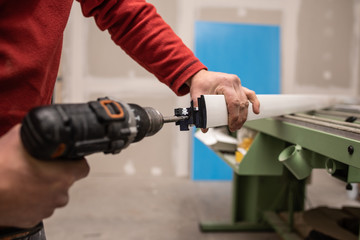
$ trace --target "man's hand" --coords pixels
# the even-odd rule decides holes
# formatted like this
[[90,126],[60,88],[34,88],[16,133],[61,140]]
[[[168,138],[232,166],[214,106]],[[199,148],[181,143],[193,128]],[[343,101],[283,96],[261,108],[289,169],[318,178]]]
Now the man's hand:
[[197,98],[201,95],[211,94],[224,95],[227,104],[228,114],[228,125],[230,131],[235,131],[241,128],[246,120],[248,111],[249,100],[252,104],[253,113],[258,114],[260,111],[260,103],[257,98],[255,92],[246,88],[241,86],[240,78],[235,75],[223,73],[201,70],[195,74],[187,82],[190,87],[190,95],[195,104],[197,104]]
[[86,160],[72,161],[56,161],[48,162],[35,159],[30,156],[25,150],[21,142],[20,135],[20,125],[16,125],[10,131],[0,138],[0,227],[10,227],[30,228],[37,224],[42,220],[52,215],[55,209],[66,205],[69,198],[68,193],[69,187],[76,181],[88,175],[89,167]]

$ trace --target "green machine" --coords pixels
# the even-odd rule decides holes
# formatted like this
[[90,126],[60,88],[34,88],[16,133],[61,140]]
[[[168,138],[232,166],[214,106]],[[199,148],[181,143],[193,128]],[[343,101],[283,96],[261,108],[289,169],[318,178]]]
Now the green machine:
[[[232,167],[234,173],[233,182],[232,215],[231,221],[226,223],[200,223],[201,231],[275,231],[284,239],[294,240],[302,239],[294,230],[294,213],[304,211],[305,191],[307,180],[314,168],[320,168],[324,169],[333,176],[347,183],[360,183],[360,121],[357,121],[360,116],[360,106],[339,105],[329,109],[304,113],[285,115],[280,117],[249,121],[244,126],[257,132],[256,137],[248,151],[240,163],[236,163],[234,154],[216,152],[226,163]],[[280,212],[287,212],[287,222],[278,216]]]

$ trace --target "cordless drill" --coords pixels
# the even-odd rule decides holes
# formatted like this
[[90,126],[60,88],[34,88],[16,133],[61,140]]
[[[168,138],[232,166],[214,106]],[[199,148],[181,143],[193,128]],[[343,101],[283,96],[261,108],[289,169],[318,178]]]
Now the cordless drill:
[[158,111],[150,107],[141,107],[135,104],[129,104],[119,101],[112,100],[108,98],[100,98],[99,100],[80,104],[56,104],[38,107],[31,110],[24,119],[21,129],[21,138],[25,148],[33,157],[44,160],[59,159],[78,159],[93,153],[100,152],[116,154],[133,142],[137,142],[147,136],[151,136],[158,132],[162,127],[164,123],[181,121],[189,118],[185,115],[169,117],[165,117]]
[[[59,159],[78,159],[93,153],[100,152],[116,154],[133,142],[137,142],[147,136],[151,136],[158,132],[162,127],[164,123],[174,122],[179,125],[181,131],[189,130],[189,126],[194,126],[198,128],[202,128],[211,127],[207,118],[215,114],[210,112],[219,113],[219,109],[226,109],[225,101],[223,96],[202,95],[198,100],[197,108],[192,101],[190,108],[176,108],[174,111],[174,116],[165,117],[158,111],[150,107],[141,107],[135,104],[128,104],[121,101],[117,101],[106,98],[100,98],[96,101],[91,101],[87,103],[75,104],[56,104],[45,106],[36,107],[29,112],[24,119],[21,129],[21,138],[25,148],[33,157],[44,160]],[[224,125],[227,121],[227,114],[221,114],[225,116]],[[214,125],[221,125],[218,121]],[[221,107],[216,106],[219,102]],[[206,105],[206,98],[209,104]],[[216,101],[212,100],[216,97]]]

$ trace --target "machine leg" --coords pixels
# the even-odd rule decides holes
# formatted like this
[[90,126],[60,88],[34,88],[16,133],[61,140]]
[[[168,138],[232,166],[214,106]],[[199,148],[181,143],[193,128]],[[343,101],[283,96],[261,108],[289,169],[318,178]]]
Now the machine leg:
[[[214,231],[273,231],[274,229],[264,217],[263,213],[269,211],[278,212],[285,211],[290,212],[290,219],[293,218],[293,212],[303,210],[305,186],[305,181],[292,181],[294,176],[284,168],[284,174],[281,176],[241,176],[234,173],[233,182],[232,217],[231,221],[227,223],[200,223],[200,229],[205,232]],[[290,226],[293,226],[293,221],[291,219]]]
[[264,218],[273,228],[277,233],[279,235],[285,240],[302,240],[301,236],[300,238],[295,232],[294,233],[290,226],[282,220],[275,212],[270,211],[264,213]]

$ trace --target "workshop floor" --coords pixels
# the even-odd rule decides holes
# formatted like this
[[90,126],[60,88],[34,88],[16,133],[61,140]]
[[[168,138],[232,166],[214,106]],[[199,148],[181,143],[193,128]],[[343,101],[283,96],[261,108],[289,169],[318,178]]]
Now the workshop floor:
[[[62,209],[57,210],[51,218],[44,222],[48,240],[116,240],[120,239],[131,240],[211,240],[215,239],[228,240],[238,239],[265,240],[280,240],[275,233],[201,233],[198,227],[199,221],[220,221],[225,222],[230,220],[231,196],[231,182],[194,182],[188,179],[175,177],[170,163],[161,163],[155,167],[150,163],[143,161],[126,162],[117,160],[116,157],[104,157],[97,155],[89,159],[92,169],[89,177],[74,185],[70,193],[71,198],[68,206]],[[307,204],[313,207],[320,205],[340,206],[346,204],[360,206],[358,202],[349,200],[345,189],[345,185],[327,175],[324,170],[314,171],[312,183],[308,188],[308,197]]]

